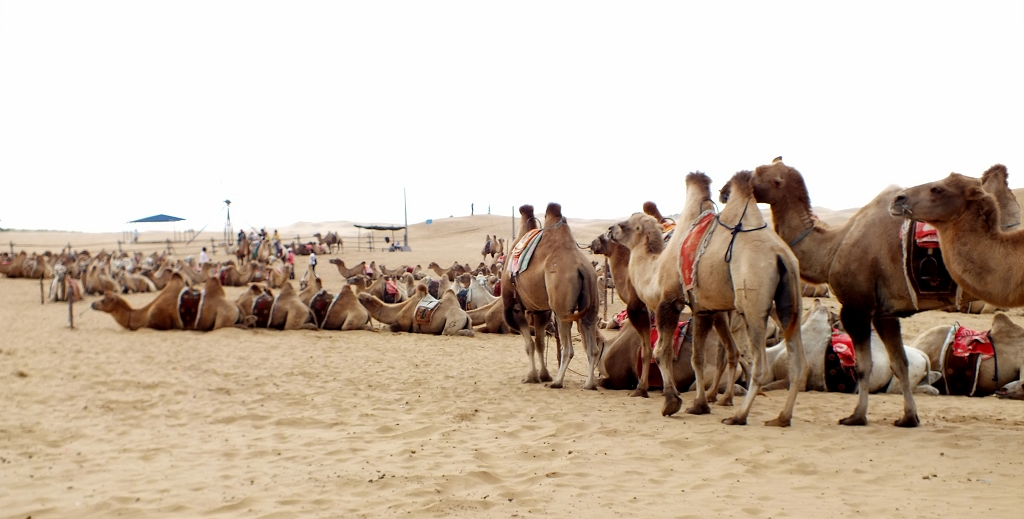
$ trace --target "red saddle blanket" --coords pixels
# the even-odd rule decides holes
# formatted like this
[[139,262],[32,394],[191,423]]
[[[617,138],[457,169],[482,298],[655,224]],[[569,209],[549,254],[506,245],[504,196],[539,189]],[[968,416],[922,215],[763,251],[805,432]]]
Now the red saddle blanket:
[[851,337],[847,334],[834,330],[832,334],[832,344],[833,350],[839,357],[842,366],[847,368],[856,366],[856,356]]
[[392,279],[390,279],[385,282],[385,289],[388,294],[394,295],[398,295],[398,288],[396,282]]
[[918,246],[925,248],[938,248],[940,247],[937,231],[933,226],[924,222],[916,222],[915,231],[915,240]]
[[[678,357],[684,337],[686,336],[686,331],[691,321],[677,323],[677,327],[673,335],[673,358]],[[664,383],[659,369],[656,368],[657,360],[652,356],[650,363],[652,367],[650,368],[648,378],[649,387],[664,387]],[[642,373],[643,363],[642,351],[638,349],[637,368],[637,377]],[[658,336],[656,328],[652,326],[651,331],[651,342],[652,350],[656,347]]]
[[954,355],[958,357],[966,357],[972,354],[981,354],[983,361],[991,358],[996,354],[988,332],[981,332],[960,326],[957,330],[952,345]]
[[683,239],[680,251],[680,267],[685,287],[688,291],[693,288],[694,280],[694,271],[696,264],[701,243],[716,215],[712,212],[708,211],[701,215],[694,223],[687,234]]
[[363,271],[365,276],[369,277],[373,277],[374,273],[374,269],[370,266],[368,265],[364,265]]

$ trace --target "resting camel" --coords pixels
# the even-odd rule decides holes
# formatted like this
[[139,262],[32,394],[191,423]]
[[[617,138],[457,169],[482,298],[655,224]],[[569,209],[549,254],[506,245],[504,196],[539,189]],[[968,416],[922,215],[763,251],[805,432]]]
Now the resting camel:
[[[982,186],[985,177],[980,180],[953,173],[943,180],[905,189],[895,196],[891,204],[891,214],[930,223],[937,229],[943,259],[952,277],[963,289],[987,302],[1006,307],[1024,306],[1024,230],[1018,229],[1008,232],[1002,229],[1001,203]],[[986,176],[1002,174],[1005,179],[1005,166],[996,165],[986,172]]]
[[[538,229],[533,207],[525,204],[519,210],[521,215],[519,241],[525,245],[536,234],[540,234],[527,268],[522,268],[525,258],[521,257],[502,272],[501,295],[507,324],[522,336],[530,363],[530,370],[523,382],[534,383],[550,380],[544,353],[545,329],[553,313],[556,320],[561,351],[558,375],[549,387],[563,388],[565,374],[573,355],[570,328],[574,320],[583,338],[588,364],[587,378],[583,389],[597,390],[595,373],[600,354],[597,342],[597,328],[599,297],[595,271],[581,252],[557,203],[549,203],[546,210],[543,230]],[[535,360],[539,357],[541,368],[538,374]],[[532,320],[533,335],[529,332]]]
[[47,256],[34,254],[22,264],[21,274],[23,278],[38,279],[42,278],[49,279],[54,277],[52,266],[47,262]]
[[193,329],[201,331],[207,331],[234,326],[242,327],[243,318],[240,309],[236,303],[227,299],[226,294],[217,277],[218,276],[209,276],[205,282],[199,309]]
[[308,306],[299,299],[298,294],[290,282],[286,281],[275,298],[271,310],[267,327],[280,330],[289,330],[306,329],[317,330],[317,325],[312,323],[312,315]]
[[[809,375],[806,389],[814,391],[829,391],[829,382],[826,376],[826,355],[828,346],[832,344],[833,324],[831,310],[816,299],[805,317],[801,330],[803,342],[808,360]],[[868,382],[869,391],[873,393],[902,393],[902,385],[893,375],[885,347],[878,335],[873,332],[871,339],[872,370]],[[938,391],[929,384],[939,378],[940,374],[934,371],[927,355],[920,351],[911,347],[905,347],[909,365],[909,374],[913,392],[937,395]],[[784,387],[788,382],[788,371],[787,366],[788,354],[783,343],[767,349],[767,356],[771,375],[774,381],[765,385],[764,390],[770,390]],[[846,392],[852,392],[856,386],[851,383]],[[833,382],[838,386],[843,382]]]
[[22,277],[22,269],[24,264],[27,259],[27,254],[25,251],[21,251],[12,258],[7,258],[0,267],[0,273],[2,273],[9,278],[18,278]]
[[443,293],[437,306],[426,323],[420,323],[416,316],[417,307],[421,300],[428,297],[427,288],[422,284],[417,286],[417,290],[405,301],[395,304],[389,304],[368,293],[359,294],[358,299],[374,319],[390,326],[392,331],[402,331],[412,333],[469,336],[473,335],[471,320],[465,311],[461,309],[454,294],[447,292]]
[[475,331],[482,333],[490,333],[501,334],[510,333],[511,330],[505,321],[504,314],[504,308],[500,298],[496,298],[486,305],[468,310],[467,313],[470,317]]
[[398,277],[407,272],[408,265],[403,265],[395,269],[387,269],[383,264],[379,266],[380,274],[387,276]]
[[251,282],[256,280],[260,270],[259,264],[254,261],[247,261],[243,268],[236,267],[233,263],[221,268],[218,274],[219,280],[223,286],[246,286]]
[[813,297],[815,298],[830,297],[827,284],[811,284],[802,282],[802,293],[803,297]]
[[343,245],[343,241],[334,231],[326,233],[326,236],[321,236],[320,232],[312,235],[317,238],[320,246],[327,245],[327,252],[333,255],[335,246],[337,246],[339,254]]
[[[460,300],[461,305],[465,299],[464,305],[467,311],[485,306],[498,299],[481,284],[478,278],[468,273],[460,275],[456,280],[457,286],[457,294]],[[462,290],[466,290],[465,295],[462,294]]]
[[149,328],[160,330],[183,329],[182,321],[178,311],[178,303],[180,294],[186,287],[184,279],[176,273],[172,278],[150,303],[138,309],[134,309],[114,291],[108,291],[104,292],[103,298],[90,304],[92,309],[110,313],[119,325],[133,331],[142,328]]
[[361,305],[355,292],[348,286],[343,286],[337,295],[332,295],[324,289],[320,278],[316,277],[299,293],[299,299],[309,307],[315,318],[315,323],[320,329],[329,330],[372,330],[369,311]]
[[[613,238],[631,245],[630,278],[643,300],[646,293],[658,293],[665,287],[686,286],[687,302],[693,313],[693,368],[698,393],[688,413],[703,414],[710,412],[705,391],[705,342],[712,326],[716,326],[728,352],[727,380],[734,374],[739,352],[715,320],[725,321],[723,312],[735,310],[745,324],[748,350],[753,360],[752,372],[746,397],[734,416],[722,422],[731,425],[745,425],[751,406],[767,374],[765,340],[767,323],[774,304],[781,323],[789,354],[791,378],[787,400],[778,417],[765,424],[776,426],[789,426],[797,394],[806,384],[807,371],[800,331],[800,303],[799,266],[793,254],[777,236],[766,229],[766,224],[753,199],[752,172],[742,171],[732,177],[725,206],[702,239],[703,256],[694,265],[692,283],[678,269],[656,268],[664,246],[661,223],[648,214],[636,214],[627,221],[613,226]],[[675,309],[671,312],[666,303],[660,300],[656,310],[659,338],[655,353],[665,385],[663,415],[675,414],[681,406],[672,369],[671,339],[682,303],[674,300]],[[703,174],[687,176],[687,203],[682,215],[692,214],[694,205],[699,208],[703,200],[691,200],[691,184],[708,186],[710,180]]]
[[844,425],[867,425],[868,385],[871,368],[870,341],[872,325],[885,345],[892,369],[903,389],[904,413],[894,424],[903,427],[914,427],[920,424],[908,374],[908,363],[903,345],[899,318],[921,311],[941,308],[945,303],[928,299],[918,300],[909,288],[902,261],[901,219],[891,217],[889,207],[900,188],[893,186],[887,188],[854,214],[843,226],[833,228],[814,217],[805,183],[799,172],[783,163],[780,156],[771,164],[758,167],[753,180],[757,202],[770,204],[776,232],[791,248],[798,259],[802,279],[810,283],[827,283],[833,295],[843,306],[839,317],[854,343],[859,393],[857,405],[852,415],[839,421]]
[[266,284],[271,288],[281,288],[287,283],[291,276],[293,267],[291,264],[284,264],[269,268],[268,267],[266,274]]
[[[367,266],[365,261],[363,261],[351,268],[346,267],[343,259],[332,258],[329,263],[336,265],[337,268],[342,277],[347,279],[359,275],[363,275],[372,278],[374,273],[367,273]],[[371,266],[371,270],[375,268],[375,266]]]
[[359,292],[365,292],[373,295],[380,299],[384,302],[390,304],[399,303],[409,299],[406,287],[396,281],[391,276],[381,277],[373,281],[365,290]]
[[54,277],[51,283],[48,296],[49,301],[60,302],[68,301],[69,297],[74,302],[82,301],[83,293],[81,286],[78,281],[68,276],[67,267],[62,263],[58,262],[54,267]]
[[136,275],[120,269],[114,276],[116,280],[123,288],[124,293],[156,292],[158,290],[153,282],[147,277],[140,275]]

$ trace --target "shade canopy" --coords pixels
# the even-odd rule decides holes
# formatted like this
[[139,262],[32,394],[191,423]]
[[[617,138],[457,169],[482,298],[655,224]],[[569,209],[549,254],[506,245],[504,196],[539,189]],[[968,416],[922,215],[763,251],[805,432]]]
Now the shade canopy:
[[405,229],[407,227],[400,225],[391,225],[369,224],[352,224],[358,228],[371,230],[392,231]]
[[172,222],[183,221],[185,218],[181,218],[164,214],[158,214],[152,216],[131,221],[127,223],[153,223]]

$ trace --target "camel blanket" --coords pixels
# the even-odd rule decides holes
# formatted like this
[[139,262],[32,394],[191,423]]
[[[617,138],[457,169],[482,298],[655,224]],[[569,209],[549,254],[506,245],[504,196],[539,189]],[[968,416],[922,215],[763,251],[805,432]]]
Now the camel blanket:
[[309,308],[314,317],[316,326],[322,329],[328,315],[329,311],[337,299],[337,296],[331,296],[326,290],[322,290],[315,295],[310,299]]
[[853,347],[852,340],[848,334],[833,330],[830,341],[825,352],[825,386],[827,391],[831,392],[852,393],[857,391],[857,378],[855,368],[856,363],[855,351]]
[[[673,359],[678,358],[683,340],[687,335],[687,331],[691,321],[677,323],[677,327],[673,335],[673,341],[672,345],[673,351]],[[651,361],[652,367],[649,371],[648,379],[649,387],[664,387],[664,382],[659,369],[654,368],[657,364],[657,360],[652,356]],[[651,342],[652,350],[656,347],[658,336],[658,332],[656,328],[652,326],[651,331]],[[643,365],[642,351],[638,349],[637,372],[638,377],[642,373]]]
[[705,211],[692,223],[686,235],[683,239],[679,255],[680,259],[680,269],[686,290],[692,290],[695,283],[694,271],[703,251],[705,242],[704,238],[716,216],[713,211]]
[[516,245],[512,250],[511,273],[516,274],[521,273],[527,269],[533,254],[542,236],[542,229],[531,229]]
[[415,311],[415,320],[417,324],[425,325],[430,324],[434,311],[439,307],[441,300],[428,296],[424,296],[417,304]]
[[968,329],[955,324],[951,327],[940,354],[940,368],[946,387],[947,394],[965,396],[986,396],[978,393],[977,382],[982,361],[996,356],[989,332],[980,332]]
[[396,282],[392,279],[390,279],[385,282],[385,289],[388,294],[394,295],[398,295],[398,288]]
[[365,276],[370,277],[372,278],[374,274],[374,269],[369,265],[364,265],[363,270]]
[[673,235],[676,228],[676,223],[672,221],[667,220],[662,222],[663,230],[663,240],[666,245],[670,240]]

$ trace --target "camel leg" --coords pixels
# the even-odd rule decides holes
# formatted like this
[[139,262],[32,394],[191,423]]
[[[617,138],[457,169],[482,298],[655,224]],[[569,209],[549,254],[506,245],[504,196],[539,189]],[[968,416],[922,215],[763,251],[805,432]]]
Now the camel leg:
[[855,348],[856,362],[856,370],[858,381],[858,403],[852,415],[839,421],[840,425],[867,425],[868,396],[869,392],[868,382],[872,366],[870,346],[871,322],[871,315],[863,310],[859,310],[849,306],[844,306],[840,312],[840,318],[844,328],[850,336]]
[[[530,369],[527,375],[522,381],[524,383],[539,383],[542,381],[538,374],[535,355],[536,343],[530,333],[530,328],[524,313],[522,311],[518,311],[510,305],[505,305],[505,318],[507,323],[524,339],[525,349],[527,355],[530,363]],[[543,355],[541,355],[541,360],[543,364]],[[546,366],[543,374],[546,374]]]
[[[741,313],[741,318],[745,321],[749,343],[748,349],[753,359],[752,373],[750,379],[747,393],[740,408],[734,416],[723,420],[724,425],[745,425],[754,401],[764,382],[768,369],[764,344],[767,314],[756,317]],[[795,394],[792,389],[796,386],[791,386],[791,394]],[[788,417],[786,423],[781,425],[788,425]]]
[[[563,321],[559,320],[555,322],[559,338],[561,354],[560,359],[559,369],[554,381],[550,385],[551,388],[563,388],[564,378],[569,364],[574,354],[571,338],[571,333],[572,321]],[[585,389],[596,389],[596,385],[592,387],[585,387]],[[544,330],[542,327],[539,332],[542,337]]]
[[581,320],[577,322],[577,327],[581,333],[586,351],[588,355],[588,376],[583,388],[589,390],[597,390],[597,381],[594,374],[600,360],[601,349],[597,339],[597,332],[596,321],[589,324],[584,324]]
[[[697,394],[691,407],[685,411],[690,414],[706,414],[710,412],[705,389],[707,384],[704,379],[705,361],[705,345],[707,337],[713,325],[713,315],[701,314],[694,314],[693,319],[693,350],[691,362],[696,380]],[[659,337],[659,348],[662,342]]]
[[904,398],[904,415],[899,419],[895,421],[895,425],[901,427],[915,427],[919,425],[916,403],[913,397],[913,388],[909,380],[908,360],[902,342],[901,328],[898,318],[887,316],[876,315],[873,320],[874,325],[887,350],[892,371],[902,385]]
[[733,402],[736,373],[740,355],[739,350],[732,336],[727,313],[720,312],[715,314],[713,324],[720,340],[720,349],[718,353],[718,367],[713,387],[713,392],[709,402],[714,403],[717,397],[723,373],[726,373],[727,388],[719,405],[724,406],[732,406]]
[[[662,411],[662,416],[670,416],[679,411],[682,406],[682,402],[675,384],[675,379],[673,371],[673,359],[672,338],[678,323],[679,310],[673,302],[662,302],[656,310],[656,323],[659,334],[657,345],[653,353],[658,362],[658,366],[663,380],[663,391],[664,401]],[[648,342],[650,336],[648,331]]]
[[627,307],[627,314],[634,328],[639,335],[641,340],[641,371],[639,375],[638,387],[629,394],[630,397],[640,397],[647,398],[649,387],[649,375],[652,352],[650,328],[650,316],[646,306],[642,304]]
[[[799,392],[806,390],[807,369],[806,352],[802,344],[802,336],[798,329],[786,342],[787,353],[789,360],[788,372],[789,389],[785,406],[783,410],[777,418],[766,422],[765,425],[787,427],[791,424],[796,399]],[[763,359],[765,355],[764,346],[759,350]],[[752,343],[751,348],[758,349]]]

